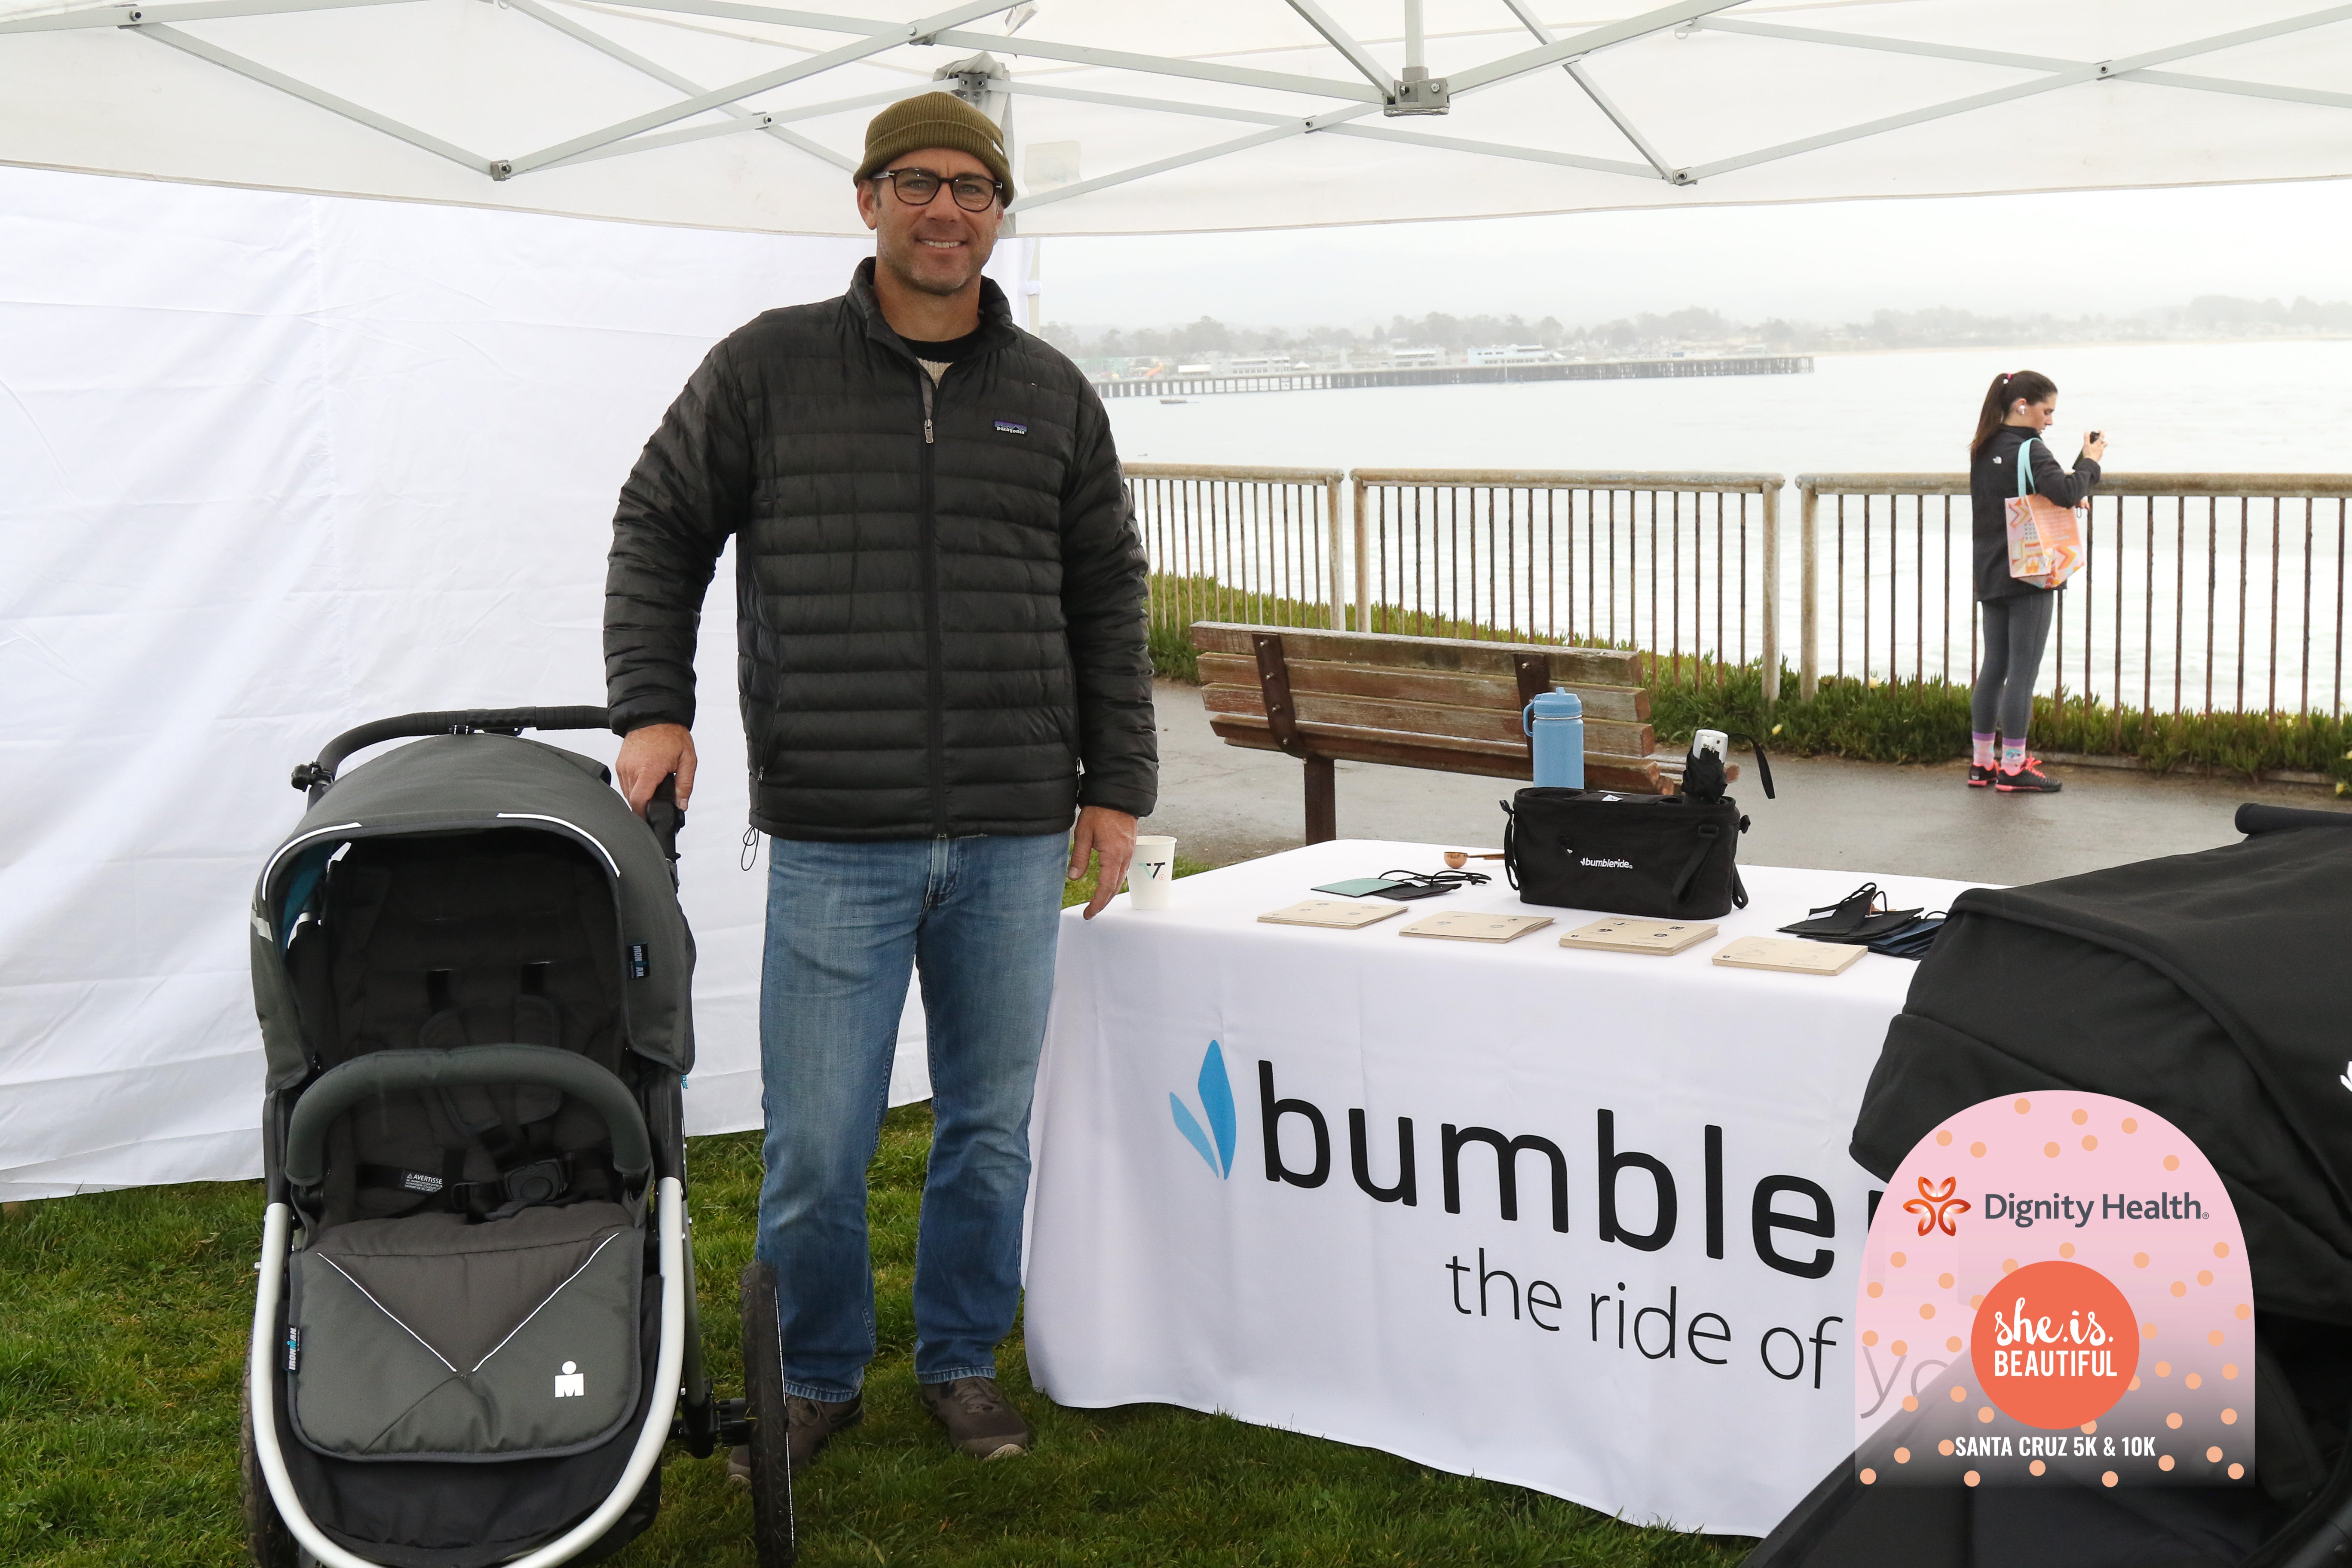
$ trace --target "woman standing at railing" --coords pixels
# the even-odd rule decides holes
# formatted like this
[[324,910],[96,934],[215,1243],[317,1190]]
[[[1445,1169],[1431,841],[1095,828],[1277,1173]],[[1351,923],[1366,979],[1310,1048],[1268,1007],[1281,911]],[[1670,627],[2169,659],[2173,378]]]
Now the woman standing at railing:
[[[1973,756],[1967,783],[2008,793],[2057,793],[2063,785],[2045,776],[2025,748],[2034,687],[2055,611],[2057,590],[2041,588],[2010,575],[2005,505],[2019,493],[2018,465],[2029,462],[2033,491],[2068,509],[2080,505],[2098,480],[2106,442],[2094,431],[2070,472],[2061,468],[2040,437],[2055,417],[2057,388],[2048,377],[2028,370],[1996,376],[1988,391],[1970,447],[1975,589],[1983,628],[1982,657],[1972,695]],[[1995,732],[2000,739],[1996,766]]]

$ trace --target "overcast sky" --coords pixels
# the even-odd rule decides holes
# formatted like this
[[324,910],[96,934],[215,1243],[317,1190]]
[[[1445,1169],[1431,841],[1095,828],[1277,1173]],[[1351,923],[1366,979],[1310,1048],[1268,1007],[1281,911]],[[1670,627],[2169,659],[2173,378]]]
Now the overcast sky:
[[1433,311],[1554,316],[1570,325],[1698,304],[1738,319],[1858,320],[1876,310],[1953,306],[1988,314],[2045,310],[2061,314],[2127,312],[2217,292],[2253,298],[2352,299],[2352,181],[2254,186],[1629,212],[1246,234],[1043,240],[1044,320],[1086,325],[1156,326],[1211,315],[1234,324],[1297,328],[1321,323],[1361,326]]

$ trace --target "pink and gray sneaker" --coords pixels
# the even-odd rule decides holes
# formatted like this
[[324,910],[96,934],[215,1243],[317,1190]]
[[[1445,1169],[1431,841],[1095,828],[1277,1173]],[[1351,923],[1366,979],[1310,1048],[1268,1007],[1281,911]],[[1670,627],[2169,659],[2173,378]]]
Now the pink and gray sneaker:
[[2063,785],[2041,773],[2041,759],[2028,756],[2020,769],[2013,772],[2003,768],[1999,772],[1994,786],[2000,793],[2038,793],[2053,794],[2061,792]]

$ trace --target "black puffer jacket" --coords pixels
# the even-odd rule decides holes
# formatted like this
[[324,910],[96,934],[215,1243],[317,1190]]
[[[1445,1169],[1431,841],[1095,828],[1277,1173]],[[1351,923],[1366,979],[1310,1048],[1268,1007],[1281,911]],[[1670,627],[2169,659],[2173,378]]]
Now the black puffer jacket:
[[621,494],[608,572],[604,643],[614,729],[694,720],[693,656],[699,608],[724,541],[738,536],[739,681],[752,775],[752,826],[783,838],[851,840],[1064,832],[1080,803],[1147,816],[1155,805],[1157,761],[1145,622],[1145,566],[1101,402],[1066,357],[1013,325],[1001,289],[984,281],[980,348],[949,368],[937,388],[878,312],[868,259],[845,298],[764,313],[713,348],[646,447]]
[[2070,509],[2080,505],[2101,479],[2099,464],[2079,454],[2072,472],[2063,468],[2041,436],[2019,426],[2002,426],[1995,430],[1971,462],[1972,532],[1975,598],[1981,601],[2053,592],[2010,576],[2005,504],[2018,495],[2018,454],[2031,439],[2032,489],[2045,499]]

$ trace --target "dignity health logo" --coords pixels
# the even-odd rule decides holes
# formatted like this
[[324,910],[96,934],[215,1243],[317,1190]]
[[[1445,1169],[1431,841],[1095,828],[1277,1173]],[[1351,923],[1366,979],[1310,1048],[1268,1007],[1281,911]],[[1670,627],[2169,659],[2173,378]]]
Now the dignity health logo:
[[1237,1141],[1237,1124],[1234,1100],[1219,1044],[1212,1040],[1204,1055],[1196,1085],[1203,1117],[1199,1119],[1178,1095],[1171,1091],[1169,1098],[1173,1120],[1177,1128],[1221,1179],[1228,1179]]

